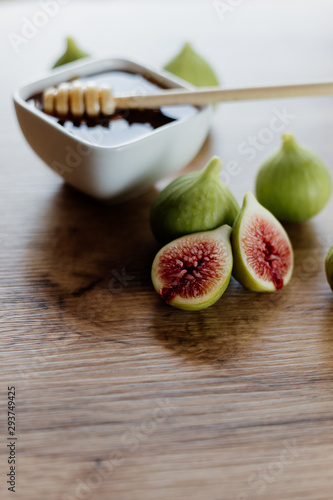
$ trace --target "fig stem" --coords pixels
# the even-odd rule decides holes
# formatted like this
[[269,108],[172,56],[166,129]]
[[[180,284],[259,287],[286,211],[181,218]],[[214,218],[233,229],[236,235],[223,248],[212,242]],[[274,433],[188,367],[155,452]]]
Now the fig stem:
[[214,156],[209,162],[206,166],[201,176],[201,179],[206,179],[204,178],[210,177],[219,178],[220,173],[222,165],[222,162],[220,158],[216,156]]
[[284,134],[282,135],[283,145],[283,149],[286,151],[288,151],[296,149],[298,146],[298,145],[292,134]]

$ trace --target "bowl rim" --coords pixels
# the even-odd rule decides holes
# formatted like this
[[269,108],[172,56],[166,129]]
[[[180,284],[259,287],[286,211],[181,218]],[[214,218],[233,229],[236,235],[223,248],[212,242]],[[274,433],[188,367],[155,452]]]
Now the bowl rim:
[[118,71],[126,71],[126,65],[128,70],[135,68],[139,74],[152,76],[152,78],[162,82],[169,88],[181,88],[194,89],[195,86],[159,67],[153,67],[136,59],[121,57],[112,57],[94,58],[91,57],[69,63],[60,67],[46,71],[36,78],[29,80],[19,87],[13,94],[13,102],[66,136],[82,144],[96,149],[119,150],[151,138],[151,137],[161,133],[167,129],[176,127],[194,118],[211,107],[210,105],[202,106],[198,106],[198,113],[192,116],[176,120],[150,131],[145,135],[141,137],[130,139],[117,145],[104,145],[93,143],[80,137],[75,136],[65,128],[50,118],[48,115],[37,108],[29,105],[25,99],[34,92],[39,92],[51,85],[55,85],[63,81],[69,80],[81,72],[81,76],[88,76],[113,66],[116,71],[116,65],[125,66]]

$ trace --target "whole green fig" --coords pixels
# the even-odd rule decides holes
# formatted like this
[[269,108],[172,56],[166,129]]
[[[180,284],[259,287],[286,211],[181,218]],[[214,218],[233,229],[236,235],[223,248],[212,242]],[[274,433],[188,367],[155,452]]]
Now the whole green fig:
[[64,53],[56,62],[53,67],[54,68],[58,67],[67,63],[72,62],[81,58],[87,57],[90,55],[89,54],[83,51],[76,45],[75,41],[71,37],[67,37],[66,39],[67,47]]
[[186,43],[181,52],[164,66],[164,69],[196,86],[215,86],[219,84],[218,80],[213,70],[206,60],[194,51],[189,43]]
[[256,183],[256,192],[258,201],[276,216],[280,221],[291,222],[301,222],[309,219],[322,210],[330,198],[332,186],[331,177],[327,168],[320,158],[313,152],[300,146],[291,134],[283,134],[283,144],[280,150],[267,159],[258,172]]
[[151,228],[156,239],[163,244],[187,234],[212,230],[224,224],[232,225],[240,209],[239,205],[230,190],[220,179],[220,174],[222,162],[218,157],[213,157],[203,170],[182,175],[169,184],[166,188],[159,193],[152,206],[150,217]]
[[333,245],[332,245],[328,252],[325,263],[325,268],[326,272],[327,280],[333,292]]

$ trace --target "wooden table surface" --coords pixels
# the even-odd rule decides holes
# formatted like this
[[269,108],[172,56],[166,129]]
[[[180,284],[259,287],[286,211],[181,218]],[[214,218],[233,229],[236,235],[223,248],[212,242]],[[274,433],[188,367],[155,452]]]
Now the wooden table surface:
[[[288,288],[273,295],[250,293],[233,281],[222,299],[214,306],[197,314],[175,310],[160,301],[150,282],[150,265],[158,247],[149,229],[148,214],[157,189],[126,204],[112,207],[90,199],[68,187],[36,157],[19,132],[10,98],[13,88],[49,67],[59,55],[64,36],[71,33],[85,49],[97,55],[126,54],[160,66],[188,40],[212,62],[225,86],[277,84],[333,77],[332,3],[328,1],[278,1],[210,2],[206,1],[74,2],[58,3],[59,11],[15,52],[8,34],[20,34],[24,23],[42,9],[37,2],[0,2],[1,61],[0,126],[0,295],[1,445],[0,450],[1,498],[64,500],[213,500],[292,499],[321,500],[333,498],[333,296],[326,283],[323,266],[324,256],[333,239],[333,198],[322,213],[308,223],[286,226],[295,248],[295,274]],[[280,134],[266,132],[275,114],[285,116],[284,130],[293,133],[298,141],[319,153],[333,173],[333,98],[307,99],[221,105],[215,112],[210,136],[188,170],[201,168],[214,153],[224,160],[224,177],[240,202],[245,192],[254,186],[255,173],[263,159],[280,146]],[[16,386],[18,462],[16,496],[7,491],[7,386]],[[258,141],[258,149],[244,155],[244,148],[252,136]],[[230,7],[223,15],[223,4]]]

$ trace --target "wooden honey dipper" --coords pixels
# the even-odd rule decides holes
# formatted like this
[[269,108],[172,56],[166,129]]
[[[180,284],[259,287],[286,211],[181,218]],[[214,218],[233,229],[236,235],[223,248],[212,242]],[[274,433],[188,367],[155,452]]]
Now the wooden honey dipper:
[[204,87],[193,90],[175,88],[167,89],[155,94],[145,95],[131,95],[120,97],[113,97],[110,85],[104,84],[98,85],[92,81],[84,83],[79,80],[74,81],[62,83],[57,86],[46,89],[43,93],[43,109],[46,113],[65,116],[70,113],[75,117],[82,117],[85,113],[90,117],[95,117],[101,114],[108,116],[112,115],[116,109],[154,109],[170,105],[191,105],[195,106],[206,105],[221,102],[298,97],[333,95],[333,81],[317,83],[278,86],[228,89],[217,87]]

